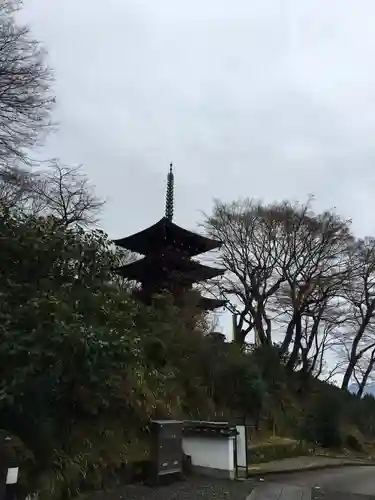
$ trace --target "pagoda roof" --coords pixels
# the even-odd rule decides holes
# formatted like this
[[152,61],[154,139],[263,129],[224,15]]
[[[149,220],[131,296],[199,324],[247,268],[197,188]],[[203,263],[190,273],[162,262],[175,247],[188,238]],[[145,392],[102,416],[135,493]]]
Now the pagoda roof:
[[[198,294],[196,306],[202,310],[213,310],[226,305],[227,301],[223,300],[205,297],[199,294]],[[144,290],[140,290],[136,290],[133,292],[136,297],[141,300],[147,299],[151,300],[148,294],[145,294]]]
[[179,226],[166,217],[164,217],[155,224],[139,232],[124,238],[114,240],[115,244],[130,251],[145,255],[162,249],[168,246],[171,246],[182,251],[187,255],[192,256],[201,254],[220,247],[222,243],[185,229]]
[[199,300],[199,307],[205,310],[213,310],[217,308],[225,306],[227,301],[218,299],[203,297],[205,296],[201,296]]
[[224,274],[225,270],[217,268],[206,266],[198,262],[191,259],[175,259],[171,261],[166,257],[158,259],[146,256],[129,264],[117,268],[117,272],[124,277],[131,280],[143,282],[152,281],[153,276],[162,273],[170,273],[173,280],[175,274],[180,274],[181,281],[193,283],[202,281]]

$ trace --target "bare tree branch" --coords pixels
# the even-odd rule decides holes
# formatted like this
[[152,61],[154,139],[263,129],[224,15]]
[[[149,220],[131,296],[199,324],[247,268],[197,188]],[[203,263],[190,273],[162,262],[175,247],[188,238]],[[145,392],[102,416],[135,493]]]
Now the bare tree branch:
[[354,373],[354,377],[356,381],[358,387],[357,394],[358,397],[362,397],[368,382],[373,378],[373,374],[375,365],[375,348],[370,351],[367,356],[365,355],[360,359],[355,368]]
[[[287,202],[264,206],[249,200],[228,204],[216,202],[212,216],[206,216],[203,226],[209,235],[222,241],[223,245],[218,258],[219,262],[226,270],[225,277],[214,283],[219,294],[230,300],[228,308],[237,315],[237,337],[242,344],[250,331],[255,330],[261,343],[273,343],[272,330],[277,323],[284,328],[281,350],[285,355],[292,344],[289,364],[292,369],[301,360],[305,370],[321,370],[318,353],[329,344],[324,325],[333,320],[333,309],[339,290],[347,276],[347,246],[352,239],[347,222],[340,219],[336,214],[328,212],[316,215],[311,209],[311,200],[302,205]],[[318,337],[321,342],[316,343]]]
[[280,263],[286,264],[288,258],[287,247],[281,214],[287,209],[287,204],[264,207],[260,204],[249,200],[245,200],[228,205],[216,201],[212,216],[207,216],[203,226],[210,236],[222,241],[223,245],[218,260],[222,267],[226,269],[225,277],[215,282],[218,292],[225,298],[230,300],[228,307],[238,315],[236,338],[243,342],[247,334],[254,328],[262,343],[272,344],[272,320],[267,309],[267,302],[276,292],[285,278]]
[[54,100],[50,94],[51,72],[45,62],[46,52],[40,44],[32,38],[28,27],[18,25],[15,20],[15,14],[20,5],[18,0],[5,0],[0,5],[0,167],[8,167],[12,163],[29,163],[28,150],[42,139],[50,128],[50,112]]
[[79,224],[85,226],[93,225],[98,221],[97,217],[103,206],[104,202],[95,195],[93,187],[90,184],[87,177],[82,171],[82,167],[72,167],[64,166],[55,160],[46,172],[41,172],[31,188],[34,198],[34,209],[41,213],[45,212],[52,215],[64,225]]
[[347,319],[344,330],[346,342],[350,344],[350,348],[347,349],[348,355],[348,364],[343,377],[342,388],[347,389],[356,367],[362,358],[370,351],[375,348],[375,275],[375,239],[371,238],[358,241],[352,250],[350,257],[350,280],[349,284],[345,289],[345,295],[348,306]]

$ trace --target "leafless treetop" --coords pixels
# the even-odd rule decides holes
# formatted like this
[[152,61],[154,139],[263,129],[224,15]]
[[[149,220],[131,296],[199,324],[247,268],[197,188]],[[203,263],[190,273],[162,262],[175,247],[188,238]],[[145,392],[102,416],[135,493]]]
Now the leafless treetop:
[[28,150],[39,141],[50,127],[50,113],[53,102],[50,92],[51,72],[46,63],[46,53],[44,49],[31,35],[28,27],[19,25],[15,20],[15,14],[21,3],[16,0],[5,0],[0,5],[0,167],[8,166],[13,162],[21,161],[26,163],[29,159]]

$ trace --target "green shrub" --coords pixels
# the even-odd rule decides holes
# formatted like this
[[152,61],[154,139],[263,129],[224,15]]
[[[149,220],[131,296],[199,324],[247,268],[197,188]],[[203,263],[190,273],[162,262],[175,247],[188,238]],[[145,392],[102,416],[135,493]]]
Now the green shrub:
[[340,430],[336,427],[327,422],[321,422],[317,424],[316,431],[316,441],[320,444],[325,448],[341,448],[343,442]]
[[363,447],[362,444],[356,436],[352,434],[350,434],[346,436],[346,445],[351,449],[359,452],[363,451]]
[[328,385],[324,387],[320,385],[318,390],[310,396],[307,402],[307,407],[302,411],[295,435],[299,440],[309,442],[313,444],[318,444],[325,448],[340,448],[344,442],[340,431],[342,422],[342,406],[341,391],[336,390]]

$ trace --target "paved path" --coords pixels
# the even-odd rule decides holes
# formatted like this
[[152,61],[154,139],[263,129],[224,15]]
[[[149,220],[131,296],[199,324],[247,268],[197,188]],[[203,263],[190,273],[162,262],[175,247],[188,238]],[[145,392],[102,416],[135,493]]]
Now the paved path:
[[248,470],[251,475],[260,475],[277,472],[284,473],[289,473],[298,470],[303,470],[316,469],[328,467],[337,467],[343,465],[355,465],[364,461],[359,459],[325,457],[323,456],[302,456],[300,457],[289,458],[257,464],[251,464]]
[[[350,467],[348,466],[335,469],[331,469],[284,474],[271,475],[265,477],[265,482],[258,486],[257,493],[262,491],[265,485],[269,488],[274,485],[276,491],[283,485],[292,485],[295,487],[305,488],[312,490],[312,500],[355,500],[375,499],[375,466],[360,466]],[[257,498],[254,494],[254,500],[268,500],[267,496]],[[271,495],[270,499],[278,498],[281,499],[284,497],[272,497]]]
[[173,481],[168,484],[154,488],[137,484],[126,486],[111,492],[101,492],[85,495],[78,500],[245,500],[252,490],[253,485],[253,481],[239,481],[223,480],[200,477],[192,477],[183,482]]
[[247,500],[311,500],[311,487],[303,487],[290,485],[280,484],[277,485],[269,483],[261,486],[255,489],[251,495],[249,496]]

